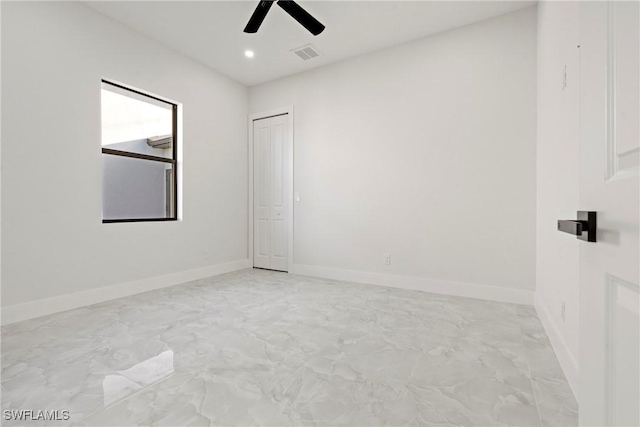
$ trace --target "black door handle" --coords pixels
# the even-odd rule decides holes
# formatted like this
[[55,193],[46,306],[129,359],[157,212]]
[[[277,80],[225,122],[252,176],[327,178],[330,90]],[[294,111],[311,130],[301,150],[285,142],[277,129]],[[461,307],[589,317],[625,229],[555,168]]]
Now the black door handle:
[[562,220],[558,220],[558,230],[567,233],[572,234],[578,236],[582,235],[583,230],[588,229],[588,225],[586,221]]
[[558,230],[569,234],[576,235],[578,239],[591,242],[596,242],[597,220],[597,213],[594,211],[577,211],[577,220],[558,220],[557,225]]

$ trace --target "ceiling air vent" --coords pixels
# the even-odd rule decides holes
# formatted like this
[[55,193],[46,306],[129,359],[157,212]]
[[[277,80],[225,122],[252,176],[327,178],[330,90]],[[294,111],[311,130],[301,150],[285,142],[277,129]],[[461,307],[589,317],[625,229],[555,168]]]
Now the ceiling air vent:
[[307,60],[320,56],[320,55],[317,50],[313,45],[309,44],[292,50],[292,52],[296,54],[297,56],[306,61]]

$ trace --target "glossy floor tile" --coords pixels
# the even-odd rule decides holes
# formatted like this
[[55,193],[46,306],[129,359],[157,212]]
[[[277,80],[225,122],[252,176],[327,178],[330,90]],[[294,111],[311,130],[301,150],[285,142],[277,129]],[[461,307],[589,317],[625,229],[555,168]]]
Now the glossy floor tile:
[[360,426],[389,425],[549,426],[577,424],[577,406],[534,309],[530,307],[313,278],[259,270],[245,270],[19,323],[2,328],[2,410],[69,410],[68,421],[4,421],[2,425],[80,425],[85,426],[186,425],[337,425]]

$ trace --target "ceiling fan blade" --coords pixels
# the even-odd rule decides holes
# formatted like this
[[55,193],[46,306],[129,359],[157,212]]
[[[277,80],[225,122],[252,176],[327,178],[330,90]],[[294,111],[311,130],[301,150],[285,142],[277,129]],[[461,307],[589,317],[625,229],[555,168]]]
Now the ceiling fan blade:
[[266,16],[274,1],[274,0],[268,1],[260,1],[248,22],[244,30],[245,33],[256,33],[261,25]]
[[280,7],[315,36],[321,33],[326,27],[295,2],[288,0],[281,0],[277,2]]

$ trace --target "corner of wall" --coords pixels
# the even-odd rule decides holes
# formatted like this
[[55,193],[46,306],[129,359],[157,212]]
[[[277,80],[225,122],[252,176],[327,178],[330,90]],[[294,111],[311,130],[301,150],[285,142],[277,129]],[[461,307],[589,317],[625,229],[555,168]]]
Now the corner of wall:
[[577,401],[579,397],[579,389],[578,385],[579,379],[579,366],[576,359],[566,343],[560,330],[554,321],[552,316],[540,293],[536,291],[534,301],[534,307],[549,339],[562,369]]

